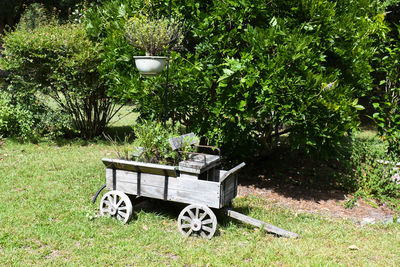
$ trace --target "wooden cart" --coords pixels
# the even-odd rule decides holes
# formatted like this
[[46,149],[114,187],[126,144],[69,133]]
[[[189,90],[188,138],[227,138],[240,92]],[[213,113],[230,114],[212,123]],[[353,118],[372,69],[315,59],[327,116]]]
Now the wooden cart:
[[178,219],[178,229],[184,236],[195,235],[210,239],[214,235],[217,225],[217,219],[212,209],[221,210],[231,217],[258,227],[263,227],[266,231],[287,237],[297,237],[297,234],[279,228],[236,212],[230,209],[232,201],[237,196],[238,172],[246,165],[242,163],[228,171],[220,170],[220,157],[215,155],[202,154],[192,156],[189,160],[181,161],[178,166],[172,166],[106,158],[102,159],[106,167],[106,185],[98,191],[93,201],[94,203],[101,190],[105,187],[109,190],[102,198],[100,202],[100,215],[115,217],[126,224],[132,216],[132,203],[129,196],[134,197],[144,197],[188,204],[180,213]]

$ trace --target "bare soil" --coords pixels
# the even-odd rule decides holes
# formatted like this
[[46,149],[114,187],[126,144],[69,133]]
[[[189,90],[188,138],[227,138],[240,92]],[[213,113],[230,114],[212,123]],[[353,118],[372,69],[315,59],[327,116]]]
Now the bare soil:
[[386,207],[384,203],[379,203],[375,201],[366,201],[362,199],[358,200],[354,208],[349,209],[345,207],[345,203],[352,197],[351,194],[343,190],[347,178],[340,163],[336,162],[331,163],[313,158],[303,154],[294,152],[286,153],[279,151],[263,159],[248,163],[246,167],[241,173],[238,190],[238,197],[250,195],[256,195],[261,196],[278,206],[284,206],[299,212],[315,213],[332,217],[350,219],[358,223],[388,221],[393,217],[393,211]]
[[347,219],[351,219],[358,223],[364,220],[369,220],[373,222],[385,221],[393,217],[393,212],[388,208],[375,202],[373,203],[368,203],[362,199],[358,200],[355,207],[351,209],[347,209],[344,205],[349,196],[346,193],[339,190],[327,190],[305,189],[298,186],[289,186],[283,187],[277,186],[273,186],[265,188],[258,188],[250,184],[243,184],[238,186],[238,197],[241,197],[249,195],[256,195],[261,196],[278,206],[284,206],[299,212],[315,213],[323,215]]

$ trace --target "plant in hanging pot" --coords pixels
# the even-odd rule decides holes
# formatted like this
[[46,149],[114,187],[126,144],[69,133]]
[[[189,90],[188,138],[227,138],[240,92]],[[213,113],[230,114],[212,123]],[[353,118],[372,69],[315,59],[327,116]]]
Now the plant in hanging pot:
[[179,48],[183,38],[181,27],[173,21],[163,18],[155,19],[142,15],[138,15],[128,20],[125,30],[126,38],[131,45],[145,52],[145,56],[134,56],[136,66],[141,74],[144,76],[155,76],[159,74],[165,66],[167,58],[166,56],[160,56],[169,49],[174,49]]

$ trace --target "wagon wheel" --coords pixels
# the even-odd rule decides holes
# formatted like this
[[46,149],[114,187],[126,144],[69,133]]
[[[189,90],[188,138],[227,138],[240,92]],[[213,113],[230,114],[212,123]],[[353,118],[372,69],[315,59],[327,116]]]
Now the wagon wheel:
[[117,218],[120,222],[127,223],[131,219],[132,215],[132,205],[131,201],[127,195],[120,191],[114,190],[106,193],[102,198],[100,204],[100,214],[103,216],[113,217]]
[[215,215],[211,209],[206,206],[201,206],[192,204],[184,208],[179,215],[178,220],[178,226],[179,230],[182,234],[186,236],[190,236],[191,234],[196,235],[200,235],[201,237],[211,239],[216,231],[217,223],[217,219]]

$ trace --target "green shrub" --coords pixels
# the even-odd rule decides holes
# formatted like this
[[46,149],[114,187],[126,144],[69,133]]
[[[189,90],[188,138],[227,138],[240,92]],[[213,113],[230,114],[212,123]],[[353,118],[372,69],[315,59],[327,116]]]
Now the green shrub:
[[[281,134],[288,133],[293,147],[316,151],[335,149],[342,139],[358,126],[358,110],[363,108],[357,103],[357,98],[363,96],[372,88],[371,61],[375,51],[373,38],[383,29],[384,12],[379,1],[321,1],[317,0],[297,1],[214,1],[173,2],[172,13],[186,21],[185,26],[186,30],[183,45],[187,51],[171,54],[168,100],[168,117],[185,125],[189,130],[205,136],[218,146],[223,146],[225,154],[240,157],[253,156],[257,149],[267,149],[271,147],[274,133]],[[110,0],[88,10],[85,16],[86,28],[91,36],[103,44],[102,62],[99,68],[112,85],[110,94],[123,99],[133,99],[142,118],[163,117],[163,96],[166,80],[165,76],[143,80],[135,70],[132,55],[137,54],[123,38],[126,21],[144,8],[143,1]],[[168,8],[164,2],[154,2],[151,10],[159,12],[158,16],[167,16]]]
[[64,114],[69,115],[74,127],[79,131],[82,137],[89,138],[101,134],[115,112],[115,106],[107,95],[107,87],[99,73],[97,67],[100,62],[99,57],[100,47],[86,37],[86,33],[81,25],[70,23],[62,25],[54,23],[40,24],[33,29],[18,27],[15,31],[7,33],[3,39],[4,52],[0,62],[1,68],[10,71],[10,89],[14,95],[19,95],[20,98],[42,95],[52,98],[59,106]]
[[13,105],[10,96],[4,92],[0,92],[0,136],[6,137],[9,136],[19,136],[25,139],[31,138],[35,136],[36,130],[36,124],[39,120],[32,111],[22,107],[20,104]]
[[353,139],[349,148],[350,154],[346,156],[343,160],[348,162],[350,176],[348,178],[349,181],[353,180],[356,184],[355,188],[357,198],[361,196],[374,198],[383,202],[394,203],[400,198],[400,185],[393,178],[400,172],[396,169],[395,163],[400,162],[400,158],[387,153],[387,145],[376,137],[369,137],[371,138],[359,139]]
[[396,26],[395,32],[396,38],[388,38],[387,42],[381,48],[382,50],[379,58],[377,58],[379,67],[378,67],[376,75],[380,78],[380,81],[376,91],[373,106],[375,110],[373,117],[378,127],[379,133],[381,137],[388,142],[388,151],[400,155],[400,35],[400,26]]
[[30,140],[34,141],[41,137],[50,137],[55,138],[59,137],[72,136],[75,130],[71,128],[71,123],[68,116],[61,111],[57,110],[52,110],[40,103],[31,100],[14,98],[6,91],[0,89],[0,134],[4,137],[16,137],[25,140]]

